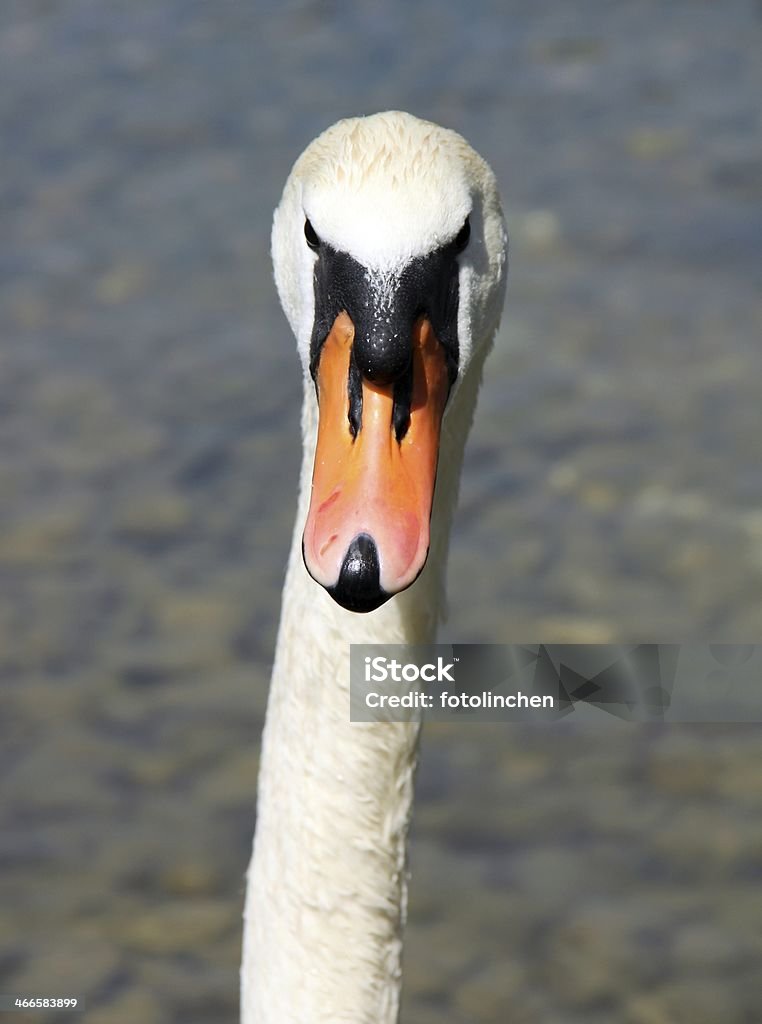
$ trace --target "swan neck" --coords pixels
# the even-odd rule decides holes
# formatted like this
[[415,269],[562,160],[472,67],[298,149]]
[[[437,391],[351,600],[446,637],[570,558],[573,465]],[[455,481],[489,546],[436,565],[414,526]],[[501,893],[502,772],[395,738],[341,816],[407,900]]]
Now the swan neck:
[[349,643],[421,643],[433,641],[442,607],[443,570],[465,439],[471,419],[480,377],[478,370],[465,380],[444,420],[442,442],[447,455],[440,457],[428,564],[413,586],[366,616],[342,610],[307,574],[301,556],[301,533],[308,506],[317,424],[314,391],[306,387],[303,417],[304,451],[298,513],[290,555],[262,748],[254,852],[248,874],[242,974],[242,1024],[396,1024],[399,1013],[402,943],[406,906],[406,842],[411,813],[419,730],[417,723],[352,723],[349,719]]

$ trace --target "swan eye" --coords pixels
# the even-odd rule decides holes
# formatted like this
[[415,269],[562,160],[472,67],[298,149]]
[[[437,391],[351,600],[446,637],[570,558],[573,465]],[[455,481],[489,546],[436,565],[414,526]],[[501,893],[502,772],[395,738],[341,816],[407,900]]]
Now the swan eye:
[[455,251],[459,253],[465,249],[470,239],[470,219],[467,217],[462,227],[458,233],[454,241]]
[[320,240],[315,231],[309,219],[305,219],[304,233],[308,246],[313,250],[317,250],[320,245]]

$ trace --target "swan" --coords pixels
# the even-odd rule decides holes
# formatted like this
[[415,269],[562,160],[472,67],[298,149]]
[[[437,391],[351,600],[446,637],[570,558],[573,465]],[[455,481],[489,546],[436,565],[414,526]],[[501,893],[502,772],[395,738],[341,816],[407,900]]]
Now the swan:
[[349,722],[349,644],[432,642],[444,604],[443,572],[466,437],[472,420],[485,357],[492,344],[502,309],[507,269],[507,237],[494,175],[484,160],[455,132],[398,111],[339,121],[313,141],[295,163],[273,218],[272,252],[277,292],[296,339],[304,373],[303,452],[296,524],[288,564],[262,745],[253,854],[247,875],[241,979],[242,1024],[391,1024],[398,1020],[406,894],[406,840],[411,813],[419,725]]

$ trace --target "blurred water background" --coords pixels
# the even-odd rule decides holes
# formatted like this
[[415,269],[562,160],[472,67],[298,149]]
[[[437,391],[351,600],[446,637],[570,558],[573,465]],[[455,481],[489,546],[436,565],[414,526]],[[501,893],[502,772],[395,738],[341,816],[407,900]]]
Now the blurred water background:
[[[256,763],[297,481],[301,384],[294,343],[276,301],[268,256],[271,213],[291,164],[308,140],[340,116],[400,107],[460,130],[492,163],[502,187],[512,243],[508,304],[469,446],[450,566],[448,641],[604,642],[706,640],[755,643],[762,627],[762,147],[762,6],[749,0],[582,0],[379,3],[3,0],[0,20],[0,993],[80,996],[91,1024],[231,1024],[236,1020],[242,887],[253,827]],[[403,1020],[412,1024],[757,1024],[762,1017],[762,736],[757,726],[562,728],[475,725],[427,729],[419,778]]]

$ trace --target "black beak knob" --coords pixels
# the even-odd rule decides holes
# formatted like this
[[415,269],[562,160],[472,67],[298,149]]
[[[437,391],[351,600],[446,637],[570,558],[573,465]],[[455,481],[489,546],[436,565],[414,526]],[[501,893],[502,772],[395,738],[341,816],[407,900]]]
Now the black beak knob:
[[350,611],[364,613],[373,611],[387,601],[392,595],[388,594],[381,588],[379,579],[380,569],[377,549],[374,540],[367,534],[363,533],[356,536],[350,544],[343,562],[337,583],[327,590],[338,604]]

